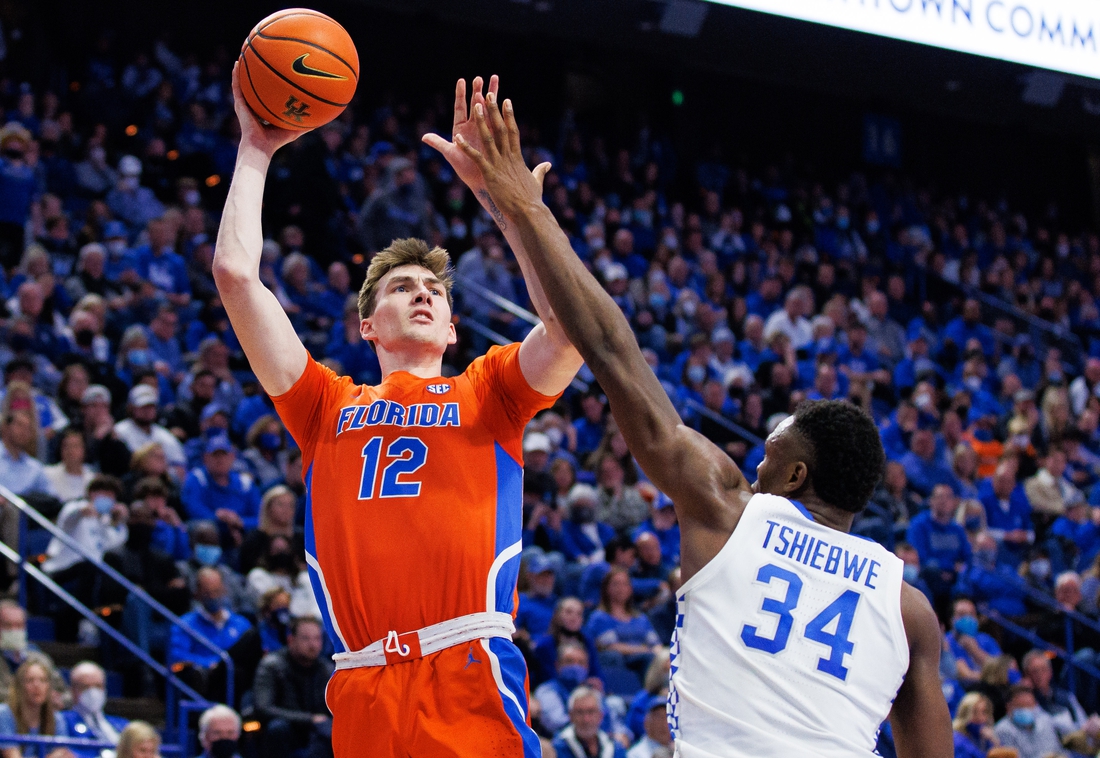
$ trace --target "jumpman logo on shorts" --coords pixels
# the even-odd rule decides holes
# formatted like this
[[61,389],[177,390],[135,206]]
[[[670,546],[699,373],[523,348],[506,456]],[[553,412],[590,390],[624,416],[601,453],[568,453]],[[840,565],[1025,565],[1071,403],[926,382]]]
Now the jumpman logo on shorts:
[[469,665],[476,663],[479,664],[482,662],[473,655],[473,646],[471,646],[468,651],[468,659],[466,665],[464,666],[464,670],[469,667]]

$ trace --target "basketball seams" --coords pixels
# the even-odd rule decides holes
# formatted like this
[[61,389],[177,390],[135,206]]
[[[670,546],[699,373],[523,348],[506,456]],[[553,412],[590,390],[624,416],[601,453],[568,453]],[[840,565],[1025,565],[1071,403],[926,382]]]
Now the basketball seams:
[[249,46],[255,37],[259,37],[265,40],[276,41],[285,41],[294,42],[317,49],[329,55],[347,67],[354,77],[356,82],[358,81],[358,71],[341,57],[330,50],[318,44],[298,38],[292,37],[275,36],[267,35],[259,32],[253,37],[249,39]]
[[280,20],[297,16],[305,16],[322,19],[330,21],[339,26],[335,20],[325,14],[307,9],[300,9],[293,12],[278,14],[273,14],[276,18],[265,19],[266,23],[261,21],[262,26],[258,25],[255,31],[257,33]]
[[289,85],[308,96],[324,104],[340,108],[344,108],[350,103],[341,103],[330,101],[311,92],[298,85],[269,63],[263,57],[249,39],[247,46],[257,58],[263,64],[277,76]]
[[285,124],[290,128],[300,132],[301,126],[293,123],[284,119],[273,111],[270,108],[262,99],[253,82],[249,68],[247,57],[243,53],[240,57],[244,64],[245,71],[249,85],[253,92],[257,102],[277,120]]

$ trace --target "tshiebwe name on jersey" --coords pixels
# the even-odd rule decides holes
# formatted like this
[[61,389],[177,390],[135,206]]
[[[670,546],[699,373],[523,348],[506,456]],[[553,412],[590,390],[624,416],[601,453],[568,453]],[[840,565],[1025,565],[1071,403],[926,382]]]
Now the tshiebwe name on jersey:
[[829,574],[842,576],[856,584],[861,584],[870,589],[878,589],[872,581],[878,577],[877,569],[882,566],[879,562],[826,542],[799,530],[767,519],[767,529],[761,547],[766,550],[771,543],[774,553],[800,564]]
[[434,427],[461,426],[459,403],[436,404],[430,403],[406,406],[390,400],[378,399],[367,405],[355,405],[342,408],[339,415],[336,435],[368,427],[379,426],[418,427]]

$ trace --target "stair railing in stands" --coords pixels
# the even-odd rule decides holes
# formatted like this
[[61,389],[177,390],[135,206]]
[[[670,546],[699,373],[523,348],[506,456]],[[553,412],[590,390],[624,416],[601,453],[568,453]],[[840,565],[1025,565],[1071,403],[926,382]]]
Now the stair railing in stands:
[[[473,281],[456,273],[455,279],[461,290],[467,291],[492,303],[499,308],[532,325],[542,323],[537,315]],[[754,446],[763,444],[763,440],[756,435],[721,414],[688,397],[682,403],[683,407],[693,413],[706,417]],[[460,322],[475,332],[498,345],[509,344],[511,340],[472,318],[467,318]],[[570,385],[581,392],[587,391],[589,384],[577,376]]]
[[[1056,344],[1061,351],[1063,359],[1076,369],[1080,369],[1084,355],[1084,347],[1076,334],[1057,325],[1039,318],[1010,303],[983,292],[979,289],[949,281],[926,267],[910,260],[906,262],[907,285],[910,291],[915,291],[920,302],[927,300],[928,281],[932,280],[961,294],[978,300],[987,309],[991,309],[1013,320],[1018,327],[1022,325],[1031,336],[1033,344]],[[994,330],[993,336],[1002,342],[1009,342],[1011,338]]]
[[[233,704],[234,664],[227,652],[216,645],[203,635],[190,627],[181,618],[152,597],[143,589],[125,577],[98,557],[91,554],[62,530],[19,497],[0,483],[0,500],[4,500],[19,512],[20,520],[19,528],[20,551],[27,543],[28,520],[33,521],[66,546],[78,553],[82,558],[122,586],[129,594],[147,604],[150,608],[218,657],[226,665],[226,703]],[[25,609],[27,602],[26,580],[30,564],[19,557],[19,600]]]
[[1076,692],[1076,679],[1078,671],[1100,682],[1100,670],[1093,666],[1074,657],[1073,642],[1072,621],[1069,617],[1065,617],[1067,644],[1067,649],[1060,648],[1042,639],[1034,632],[1010,620],[997,611],[986,606],[982,608],[983,614],[986,618],[1007,631],[1028,641],[1035,647],[1054,654],[1067,666],[1067,682],[1070,692]]
[[[22,575],[34,579],[90,622],[102,633],[114,639],[117,643],[148,666],[166,680],[166,733],[178,732],[175,745],[166,742],[164,752],[182,755],[187,735],[187,719],[176,718],[176,697],[183,696],[178,705],[189,703],[209,704],[204,698],[176,677],[171,671],[73,596],[31,561],[5,543],[0,542],[0,555],[17,564]],[[45,747],[75,745],[86,747],[99,746],[88,744],[88,740],[60,741],[67,738],[36,736],[24,736],[17,739],[4,736],[4,741],[37,744],[41,754]]]

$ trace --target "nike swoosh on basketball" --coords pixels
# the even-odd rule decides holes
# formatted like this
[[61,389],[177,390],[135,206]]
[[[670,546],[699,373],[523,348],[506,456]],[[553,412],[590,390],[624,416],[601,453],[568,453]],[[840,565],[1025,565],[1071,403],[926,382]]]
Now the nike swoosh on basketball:
[[295,59],[292,65],[292,70],[300,75],[321,78],[341,80],[346,80],[347,77],[331,73],[305,65],[305,59],[311,54],[307,53]]

